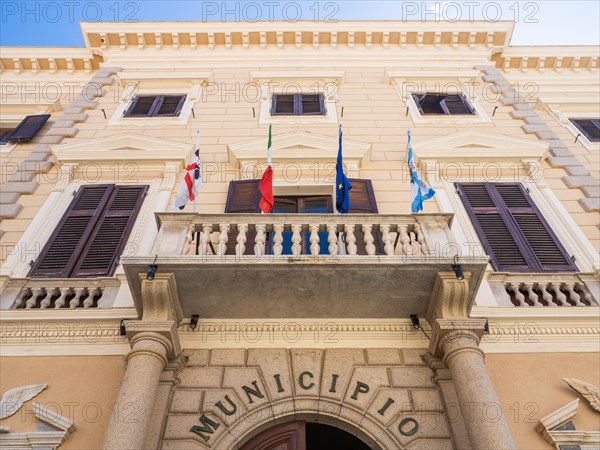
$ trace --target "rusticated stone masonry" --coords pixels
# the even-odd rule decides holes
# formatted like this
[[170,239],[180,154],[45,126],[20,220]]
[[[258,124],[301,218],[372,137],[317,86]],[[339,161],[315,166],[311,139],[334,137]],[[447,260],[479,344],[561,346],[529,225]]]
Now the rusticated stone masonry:
[[161,449],[212,449],[235,448],[261,428],[288,420],[305,420],[349,428],[362,439],[378,448],[431,448],[440,449],[465,448],[464,426],[452,386],[441,386],[435,372],[443,371],[443,365],[434,369],[424,358],[425,349],[218,349],[185,351],[186,362],[177,377],[167,414]]
[[513,118],[522,120],[525,124],[521,127],[525,133],[536,135],[539,139],[548,143],[550,148],[550,154],[547,160],[551,166],[562,168],[569,174],[562,178],[567,187],[581,190],[584,196],[578,203],[587,211],[600,211],[600,181],[594,177],[590,173],[558,137],[534,109],[532,105],[526,102],[511,85],[511,84],[495,66],[485,66],[475,66],[484,73],[483,81],[495,84],[502,95],[500,102],[504,105],[510,105],[514,109],[509,113]]
[[[15,173],[10,176],[0,187],[0,220],[17,218],[23,206],[17,202],[22,194],[33,194],[40,184],[35,180],[37,174],[48,171],[54,163],[50,160],[51,153],[50,146],[61,143],[64,138],[74,137],[78,132],[77,123],[85,121],[88,117],[85,111],[96,107],[97,103],[93,98],[104,95],[103,86],[114,83],[113,76],[122,69],[116,67],[102,67],[87,84],[83,87],[82,91],[56,121],[52,123],[45,135],[39,139],[37,144]],[[0,238],[5,232],[0,230]]]

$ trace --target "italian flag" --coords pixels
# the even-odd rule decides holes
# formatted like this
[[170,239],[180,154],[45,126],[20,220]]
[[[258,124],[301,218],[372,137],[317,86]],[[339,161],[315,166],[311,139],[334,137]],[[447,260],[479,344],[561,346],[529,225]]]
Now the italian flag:
[[263,174],[259,184],[259,189],[261,193],[261,197],[259,205],[262,213],[266,214],[271,212],[274,204],[273,189],[273,180],[272,157],[272,152],[271,125],[269,125],[269,130],[267,154],[267,167]]

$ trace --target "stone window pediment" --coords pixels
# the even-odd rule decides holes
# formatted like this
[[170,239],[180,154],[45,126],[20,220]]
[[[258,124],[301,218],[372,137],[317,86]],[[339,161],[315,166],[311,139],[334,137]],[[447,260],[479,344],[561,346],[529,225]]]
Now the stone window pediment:
[[[335,179],[335,167],[339,145],[338,136],[330,136],[298,131],[273,136],[272,155],[275,174],[274,179],[274,185],[287,185],[324,184],[331,185]],[[260,178],[266,163],[267,138],[266,133],[264,138],[228,145],[229,162],[238,166],[240,179]],[[370,160],[371,144],[345,139],[343,143],[344,166],[348,177],[355,178],[359,177],[360,168]]]

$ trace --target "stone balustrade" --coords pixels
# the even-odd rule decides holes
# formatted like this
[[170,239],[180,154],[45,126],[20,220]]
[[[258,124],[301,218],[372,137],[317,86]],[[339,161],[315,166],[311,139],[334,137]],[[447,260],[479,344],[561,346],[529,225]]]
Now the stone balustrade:
[[554,276],[549,279],[544,279],[540,276],[520,277],[516,275],[512,275],[501,281],[502,285],[514,306],[521,307],[571,307],[598,306],[597,295],[595,299],[590,288],[585,281],[576,275],[567,275],[560,277]]
[[416,257],[442,255],[451,256],[458,250],[449,228],[452,216],[448,214],[398,215],[342,214],[232,214],[206,215],[183,213],[157,213],[160,229],[155,245],[154,255],[190,255],[215,256],[234,255],[239,257],[243,255],[285,255],[299,257],[304,255],[367,256],[395,256]]
[[109,296],[113,297],[119,280],[99,278],[95,279],[39,279],[11,280],[12,286],[3,293],[3,297],[12,295],[13,299],[11,309],[84,309],[101,307],[104,297],[110,292]]

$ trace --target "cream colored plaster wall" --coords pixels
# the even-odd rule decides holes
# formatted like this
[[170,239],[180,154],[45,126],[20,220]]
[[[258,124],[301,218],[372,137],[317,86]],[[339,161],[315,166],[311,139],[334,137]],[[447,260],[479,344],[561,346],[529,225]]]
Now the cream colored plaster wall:
[[598,386],[600,382],[600,367],[598,353],[522,353],[520,354],[486,354],[486,365],[508,424],[519,450],[543,450],[553,448],[534,429],[539,420],[577,398],[580,398],[578,413],[572,419],[578,431],[600,431],[600,413],[592,409],[588,402],[564,383],[561,378],[576,378]]
[[[406,130],[411,129],[414,143],[471,129],[538,141],[537,137],[522,130],[523,122],[512,118],[509,114],[513,107],[501,105],[491,89],[478,77],[475,92],[478,101],[492,121],[485,123],[448,124],[414,124],[395,87],[385,80],[385,63],[376,64],[372,61],[359,59],[350,49],[331,53],[333,59],[327,69],[343,71],[345,76],[338,90],[337,112],[339,117],[344,107],[344,138],[372,144],[371,161],[361,168],[360,176],[372,180],[380,213],[409,213],[409,186],[406,165]],[[187,125],[128,126],[107,126],[108,122],[118,106],[117,88],[111,86],[95,108],[87,111],[87,121],[76,124],[79,131],[75,137],[65,139],[63,143],[86,141],[128,132],[186,143],[194,143],[196,129],[201,129],[201,158],[205,165],[206,181],[199,194],[198,213],[223,213],[229,181],[236,178],[237,169],[228,162],[227,145],[267,136],[267,126],[258,122],[260,103],[255,97],[248,99],[230,92],[223,97],[222,92],[202,95],[194,106],[195,118],[191,117]],[[578,203],[583,194],[577,189],[568,189],[560,178],[567,175],[565,170],[544,165],[543,172],[549,185],[598,251],[600,246],[599,214],[584,211]],[[53,187],[55,168],[46,177],[40,177],[41,183],[35,194],[20,197],[24,209],[16,219],[3,221],[2,228],[6,233],[2,239],[2,261],[29,224],[36,211]],[[245,83],[251,82],[250,72],[265,69],[259,64],[253,66],[245,59],[237,70],[225,50],[215,49],[210,67],[205,70],[212,70],[212,81],[230,89],[238,82],[242,92]],[[291,60],[301,57],[291,68],[280,56],[270,56],[269,51],[279,51],[270,45],[268,51],[250,48],[245,55],[254,52],[257,59],[265,59],[267,69],[277,64],[286,70],[311,69],[313,57],[327,50],[315,49],[286,49],[285,55]],[[274,126],[273,137],[275,143],[279,134],[299,130],[331,136],[337,136],[337,124],[305,125],[282,125]],[[577,144],[569,144],[576,155],[594,172],[598,157]],[[555,124],[552,129],[566,142],[573,142],[570,133],[565,128]],[[426,212],[438,212],[436,201],[428,201],[425,207]],[[455,181],[469,181],[466,168]],[[25,155],[24,151],[11,156],[16,162]],[[550,124],[554,121],[545,113],[544,118]],[[162,80],[162,84],[169,88],[169,80]],[[402,49],[397,49],[398,57],[402,57]],[[321,68],[325,63],[320,61],[316,65]],[[144,52],[134,51],[137,57]],[[256,112],[256,119],[252,113],[252,107]]]
[[[100,449],[102,444],[124,373],[124,362],[121,356],[108,356],[86,357],[78,357],[5,357],[0,360],[0,391],[3,393],[9,389],[32,384],[47,384],[48,388],[23,406],[16,414],[4,420],[0,421],[0,425],[9,427],[15,432],[29,432],[35,430],[35,419],[31,403],[36,402],[74,422],[77,429],[60,448],[66,450]],[[124,417],[133,411],[123,411]]]

